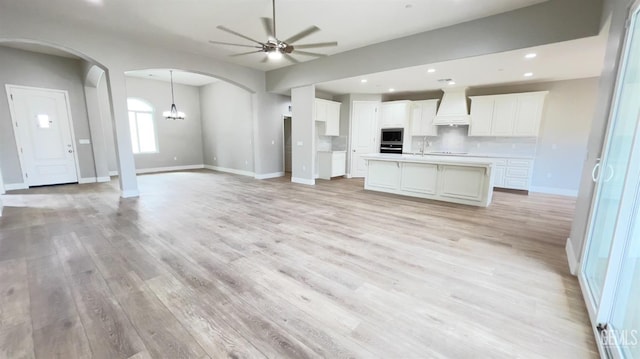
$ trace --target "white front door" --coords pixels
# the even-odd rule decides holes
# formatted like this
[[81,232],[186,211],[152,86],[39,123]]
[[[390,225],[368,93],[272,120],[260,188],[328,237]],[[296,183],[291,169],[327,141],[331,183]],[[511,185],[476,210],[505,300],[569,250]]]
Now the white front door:
[[23,175],[28,186],[35,186],[78,182],[76,159],[74,152],[66,92],[55,90],[29,88],[7,85],[7,89],[20,160],[22,165]]
[[378,120],[378,113],[379,103],[367,101],[355,101],[353,104],[352,114],[351,153],[351,177],[365,177],[367,171],[366,162],[362,157],[364,155],[378,152],[377,145],[378,128],[377,124]]

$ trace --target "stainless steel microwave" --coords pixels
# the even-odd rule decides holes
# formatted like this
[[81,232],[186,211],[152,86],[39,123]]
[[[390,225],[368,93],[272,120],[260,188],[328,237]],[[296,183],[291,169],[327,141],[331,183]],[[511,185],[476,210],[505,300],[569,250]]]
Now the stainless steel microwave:
[[404,128],[387,128],[381,130],[381,144],[396,145],[401,145],[403,142],[403,136]]

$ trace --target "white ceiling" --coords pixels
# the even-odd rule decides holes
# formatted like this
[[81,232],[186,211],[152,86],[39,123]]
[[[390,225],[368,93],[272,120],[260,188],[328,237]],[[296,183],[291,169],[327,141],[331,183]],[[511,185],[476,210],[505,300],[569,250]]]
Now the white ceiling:
[[[271,1],[267,0],[94,0],[30,0],[26,1],[3,1],[0,5],[0,11],[22,11],[35,16],[44,16],[72,24],[80,24],[127,37],[181,49],[185,51],[213,56],[245,66],[263,70],[272,69],[289,65],[287,61],[260,63],[263,54],[234,57],[227,56],[246,50],[238,47],[208,45],[208,40],[251,44],[245,40],[219,30],[215,26],[222,25],[260,41],[267,40],[259,18],[271,16]],[[539,3],[547,0],[276,0],[278,37],[286,38],[312,25],[319,26],[323,30],[300,41],[299,44],[332,41],[339,41],[339,47],[308,50],[327,54],[331,54],[496,14]],[[314,58],[297,55],[298,60],[307,61]]]
[[[315,85],[317,89],[334,94],[358,93],[371,94],[390,93],[389,89],[393,88],[396,92],[415,92],[437,90],[451,85],[437,81],[441,79],[454,79],[456,87],[461,86],[472,87],[503,84],[514,84],[526,82],[536,82],[595,77],[600,76],[603,67],[606,41],[608,31],[603,31],[599,36],[507,52],[401,69],[333,81]],[[524,58],[527,53],[536,53],[537,57],[533,59]],[[532,77],[523,77],[528,72],[534,73]],[[428,69],[436,69],[435,73],[429,73]],[[361,83],[364,78],[367,83]]]
[[[173,83],[194,86],[202,86],[219,81],[218,79],[208,76],[190,72],[185,72],[178,70],[173,70]],[[170,82],[170,69],[150,69],[148,70],[142,70],[125,72],[125,76],[131,77],[147,79],[168,82]]]

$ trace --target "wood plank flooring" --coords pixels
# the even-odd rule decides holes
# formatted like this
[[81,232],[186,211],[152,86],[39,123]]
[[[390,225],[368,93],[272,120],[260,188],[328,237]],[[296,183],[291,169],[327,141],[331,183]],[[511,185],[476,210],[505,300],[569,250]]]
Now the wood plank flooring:
[[493,205],[486,209],[363,191],[362,180],[319,181],[316,186],[293,185],[286,178],[260,181],[245,177],[204,170],[139,176],[140,199],[120,199],[116,183],[56,186],[9,192],[3,199],[5,209],[0,221],[0,358],[490,358],[597,358],[594,340],[576,278],[569,274],[564,249],[575,206],[573,199],[556,196],[495,192]]

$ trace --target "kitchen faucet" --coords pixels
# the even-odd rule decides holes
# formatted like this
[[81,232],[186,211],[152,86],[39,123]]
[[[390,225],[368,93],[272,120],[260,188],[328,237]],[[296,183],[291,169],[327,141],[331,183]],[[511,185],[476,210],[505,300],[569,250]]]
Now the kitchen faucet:
[[428,143],[427,138],[427,136],[424,136],[423,139],[421,149],[421,156],[424,156],[426,148]]

